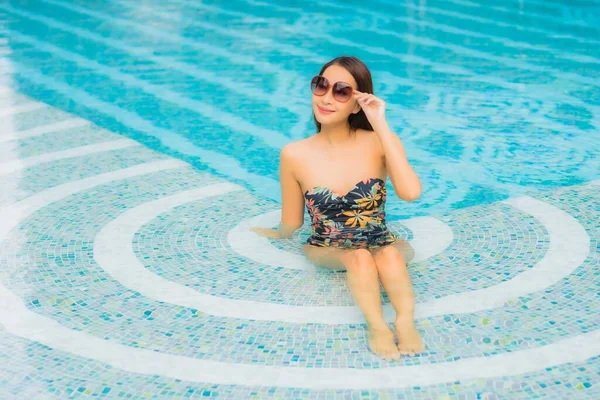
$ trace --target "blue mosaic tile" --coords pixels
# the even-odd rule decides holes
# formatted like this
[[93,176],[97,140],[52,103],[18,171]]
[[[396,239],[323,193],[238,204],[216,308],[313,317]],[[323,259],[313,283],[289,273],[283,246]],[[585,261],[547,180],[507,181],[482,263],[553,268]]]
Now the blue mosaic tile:
[[60,122],[72,117],[72,116],[62,111],[44,104],[41,108],[33,111],[24,112],[13,115],[10,116],[10,126],[12,131],[23,131],[37,127],[49,124]]
[[[373,3],[321,1],[309,3],[242,1],[224,6],[215,1],[175,0],[168,2],[34,0],[0,4],[0,394],[1,399],[127,398],[134,399],[240,398],[309,399],[600,399],[599,317],[600,245],[599,146],[593,141],[600,126],[598,7],[593,3],[530,0],[484,4],[459,0],[432,0],[420,3],[377,0]],[[342,272],[297,267],[310,224],[288,240],[256,240],[231,231],[239,224],[281,207],[278,178],[279,151],[285,143],[310,136],[314,132],[307,81],[327,59],[340,54],[356,54],[372,68],[376,93],[386,101],[387,115],[424,187],[420,200],[401,202],[388,181],[387,217],[391,229],[429,255],[408,264],[417,304],[416,324],[426,343],[425,353],[386,362],[368,350],[366,324],[349,313],[356,308]],[[20,160],[89,145],[99,152],[21,166]],[[111,150],[100,147],[103,142],[132,138],[141,145]],[[90,126],[52,131],[54,123],[87,120]],[[198,192],[218,188],[224,192],[199,199]],[[390,310],[388,295],[382,291],[382,303]]]
[[12,174],[0,176],[0,185],[4,188],[15,188],[9,193],[0,194],[1,204],[8,204],[16,202],[43,190],[73,181],[90,177],[100,174],[130,167],[147,162],[168,159],[168,157],[143,147],[139,146],[130,148],[110,151],[87,155],[84,159],[78,158],[71,158],[53,161],[50,165],[46,163],[30,167]]
[[113,134],[95,126],[90,126],[67,129],[60,132],[55,132],[35,137],[18,140],[18,144],[15,149],[20,158],[32,157],[55,151],[60,151],[88,145],[122,139],[120,136]]

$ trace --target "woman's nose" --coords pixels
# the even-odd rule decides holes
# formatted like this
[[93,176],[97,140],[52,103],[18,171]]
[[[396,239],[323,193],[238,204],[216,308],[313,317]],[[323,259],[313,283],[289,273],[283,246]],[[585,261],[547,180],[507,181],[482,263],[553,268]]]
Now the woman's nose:
[[333,93],[333,89],[330,87],[324,95],[323,98],[323,102],[327,104],[330,104],[332,100]]

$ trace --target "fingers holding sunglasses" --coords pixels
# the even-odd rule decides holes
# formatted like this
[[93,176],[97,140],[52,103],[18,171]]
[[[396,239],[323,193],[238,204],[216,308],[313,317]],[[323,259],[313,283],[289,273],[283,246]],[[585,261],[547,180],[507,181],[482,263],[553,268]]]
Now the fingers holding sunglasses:
[[372,94],[364,93],[354,90],[354,96],[361,108],[364,112],[367,118],[373,127],[378,124],[382,121],[385,121],[385,105],[384,101]]
[[367,104],[366,101],[367,101],[369,97],[367,96],[370,94],[366,93],[363,93],[356,91],[354,93],[354,98],[362,105]]
[[383,105],[384,103],[381,99],[377,98],[374,94],[360,92],[356,90],[354,92],[354,96],[357,101],[362,105],[369,105],[374,104]]
[[372,103],[377,103],[377,98],[371,94],[368,94],[365,99],[365,103],[366,105],[370,105]]

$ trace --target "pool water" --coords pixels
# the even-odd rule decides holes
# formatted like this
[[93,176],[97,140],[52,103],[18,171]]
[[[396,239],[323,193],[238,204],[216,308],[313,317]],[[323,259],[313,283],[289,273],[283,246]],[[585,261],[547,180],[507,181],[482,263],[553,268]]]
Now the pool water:
[[[86,0],[6,0],[0,4],[0,398],[350,398],[463,399],[600,398],[600,245],[600,2],[593,0],[505,0],[475,3],[467,0],[281,1],[117,0],[102,2]],[[310,232],[309,221],[291,240],[271,240],[249,233],[249,226],[274,226],[280,218],[281,197],[278,179],[279,151],[285,144],[314,134],[309,82],[324,63],[339,55],[358,55],[372,70],[376,95],[386,100],[388,121],[403,142],[409,161],[424,184],[421,199],[407,204],[396,197],[390,184],[386,209],[390,228],[413,244],[417,255],[409,265],[417,303],[417,325],[428,347],[425,353],[389,363],[367,350],[365,322],[347,290],[344,273],[316,269],[301,255],[301,245]],[[393,321],[394,314],[386,294],[382,293],[386,319]]]

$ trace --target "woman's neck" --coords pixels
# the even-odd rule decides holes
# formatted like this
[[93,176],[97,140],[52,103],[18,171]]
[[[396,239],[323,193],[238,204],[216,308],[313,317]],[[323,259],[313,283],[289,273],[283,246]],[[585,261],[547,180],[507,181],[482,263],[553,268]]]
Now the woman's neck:
[[351,129],[349,124],[346,120],[346,122],[334,125],[322,125],[319,133],[318,134],[324,138],[327,142],[333,145],[340,144],[345,142],[351,138]]

